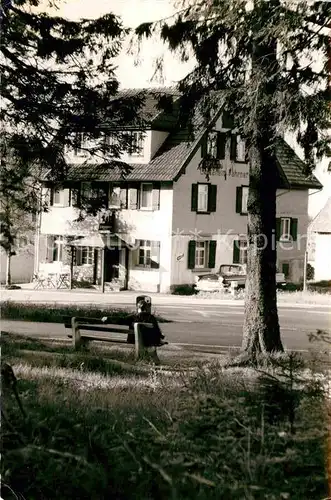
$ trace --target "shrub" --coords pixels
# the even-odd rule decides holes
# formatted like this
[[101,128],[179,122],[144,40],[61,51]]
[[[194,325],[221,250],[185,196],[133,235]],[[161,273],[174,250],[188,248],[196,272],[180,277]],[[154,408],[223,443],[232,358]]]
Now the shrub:
[[314,278],[315,271],[314,267],[310,264],[308,263],[306,268],[306,272],[307,280],[313,280]]
[[194,284],[183,284],[181,285],[172,285],[171,288],[171,293],[175,295],[193,295],[197,294],[197,291]]

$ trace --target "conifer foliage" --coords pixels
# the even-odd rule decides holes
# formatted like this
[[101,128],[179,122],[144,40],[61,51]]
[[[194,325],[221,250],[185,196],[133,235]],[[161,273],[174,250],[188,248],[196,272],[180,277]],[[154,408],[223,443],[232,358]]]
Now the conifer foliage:
[[329,90],[327,86],[327,57],[329,50],[329,27],[331,19],[331,5],[329,1],[297,0],[182,0],[174,17],[152,23],[145,23],[137,28],[136,33],[139,38],[148,37],[156,33],[172,50],[181,56],[184,61],[193,56],[196,62],[194,69],[178,84],[183,94],[181,99],[182,121],[191,122],[196,103],[202,103],[207,115],[220,96],[224,102],[224,110],[230,112],[234,120],[233,128],[246,140],[247,154],[249,164],[248,235],[248,252],[245,317],[243,344],[244,357],[251,361],[256,359],[258,354],[282,350],[276,300],[276,250],[275,246],[276,206],[276,195],[279,179],[275,152],[279,139],[287,132],[294,132],[305,153],[306,175],[311,176],[314,168],[316,156],[322,156],[326,150],[328,142],[325,130],[329,125]]
[[[108,161],[127,145],[127,137],[120,137],[118,143],[104,140],[104,131],[133,120],[143,99],[139,96],[123,99],[115,95],[118,89],[113,61],[121,49],[121,43],[126,32],[118,18],[111,14],[92,20],[71,21],[47,12],[57,11],[53,3],[46,4],[37,0],[14,0],[3,2],[1,13],[1,119],[7,133],[7,148],[16,164],[37,164],[53,171],[54,176],[61,177],[66,168],[65,146],[84,147],[90,154]],[[84,132],[84,143],[78,142],[76,132]]]

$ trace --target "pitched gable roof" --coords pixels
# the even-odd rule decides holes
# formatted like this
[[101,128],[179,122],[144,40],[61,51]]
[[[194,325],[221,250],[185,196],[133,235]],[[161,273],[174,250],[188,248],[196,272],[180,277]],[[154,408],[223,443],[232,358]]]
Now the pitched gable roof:
[[[177,101],[180,95],[176,89],[172,87],[166,87],[162,88],[122,89],[113,97],[114,100],[120,98],[143,98],[143,102],[139,112],[140,117],[145,123],[146,128],[150,127],[156,130],[173,130],[177,123],[179,110]],[[172,106],[167,110],[162,107],[160,100],[168,97],[172,99]],[[130,124],[126,124],[126,128],[130,129],[140,127],[134,121]]]
[[[183,170],[201,145],[201,142],[206,130],[205,128],[197,128],[194,141],[190,138],[187,129],[170,134],[151,161],[146,164],[130,164],[131,170],[129,174],[124,178],[128,181],[176,181],[180,176]],[[304,164],[289,145],[283,139],[279,139],[276,148],[276,154],[278,162],[280,188],[297,189],[308,189],[310,188],[321,189],[322,185],[313,174],[308,179],[304,174]],[[122,170],[115,161],[113,164],[95,164],[71,165],[68,174],[68,180],[88,180],[117,181],[123,180]]]
[[[170,133],[155,155],[148,164],[129,164],[130,171],[124,178],[128,181],[176,181],[180,176],[191,159],[201,145],[202,140],[207,130],[220,115],[222,106],[222,95],[217,94],[218,109],[207,126],[201,112],[197,107],[193,121],[194,139],[192,140],[187,129],[178,130],[176,126],[178,117],[176,103],[176,98],[180,95],[174,88],[142,89],[124,89],[119,92],[120,97],[133,97],[142,93],[147,96],[141,111],[143,119],[150,122],[150,127],[155,130],[166,130]],[[279,176],[279,187],[291,189],[307,189],[311,188],[322,189],[322,185],[313,174],[308,179],[304,174],[304,164],[294,151],[283,139],[279,138],[276,145],[276,154],[278,162]],[[67,173],[67,180],[74,181],[82,180],[117,181],[123,181],[123,169],[119,160],[105,164],[95,163],[71,164]],[[175,102],[172,113],[160,110],[158,103],[161,94],[172,95]],[[128,167],[127,164],[122,163],[122,166]]]
[[311,231],[315,232],[326,233],[331,233],[331,197],[330,197],[325,205],[312,222],[310,227]]
[[293,149],[286,143],[284,139],[278,138],[276,145],[276,154],[280,176],[283,184],[284,181],[284,187],[288,187],[293,189],[298,188],[309,188],[322,189],[323,186],[313,174],[308,177],[304,175],[304,168],[305,166],[303,162],[297,155]]

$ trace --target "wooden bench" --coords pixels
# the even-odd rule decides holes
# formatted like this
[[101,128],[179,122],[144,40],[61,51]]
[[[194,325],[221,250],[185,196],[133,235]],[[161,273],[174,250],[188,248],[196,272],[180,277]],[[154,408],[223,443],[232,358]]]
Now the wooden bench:
[[[148,329],[152,329],[153,325],[149,323],[134,323],[134,331],[130,330],[128,325],[122,324],[111,324],[107,325],[99,318],[64,317],[64,325],[66,329],[71,329],[71,333],[67,336],[72,339],[72,343],[75,350],[77,350],[91,341],[103,341],[113,343],[130,344],[135,345],[135,356],[137,360],[144,357],[148,348],[153,347],[156,355],[156,348],[168,343],[163,342],[153,345],[150,344],[146,345],[144,339],[145,337],[144,332]],[[132,342],[129,341],[129,333],[135,338]],[[108,334],[117,334],[118,338]]]

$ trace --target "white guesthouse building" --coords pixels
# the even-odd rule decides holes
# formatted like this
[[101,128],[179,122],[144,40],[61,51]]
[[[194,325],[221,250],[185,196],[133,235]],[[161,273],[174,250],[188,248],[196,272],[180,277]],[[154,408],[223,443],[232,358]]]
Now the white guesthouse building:
[[[100,284],[101,276],[113,287],[151,292],[169,292],[172,286],[194,283],[196,274],[218,271],[220,264],[246,263],[248,166],[245,160],[245,145],[220,110],[207,127],[196,123],[195,139],[191,140],[187,131],[177,129],[175,117],[155,109],[156,100],[150,92],[146,105],[150,111],[148,128],[143,132],[131,128],[132,141],[139,145],[139,151],[131,155],[125,154],[121,159],[131,165],[132,169],[124,181],[117,167],[103,165],[77,151],[69,154],[70,166],[67,177],[61,188],[55,188],[45,178],[43,190],[49,200],[50,210],[41,214],[37,232],[35,259],[35,272],[46,264],[55,269],[73,259],[75,279]],[[277,201],[277,226],[276,230],[278,269],[286,274],[288,281],[298,282],[302,280],[308,221],[308,189],[321,189],[323,185],[314,177],[306,179],[302,172],[303,164],[286,142],[280,140],[277,149],[279,173],[279,187]],[[95,217],[89,216],[84,222],[77,222],[78,210],[74,205],[82,192],[90,196],[105,196],[109,209]],[[202,157],[208,155],[218,161],[221,169],[207,181],[205,175],[199,168]],[[75,246],[66,246],[73,241]],[[74,248],[72,255],[68,248]]]

